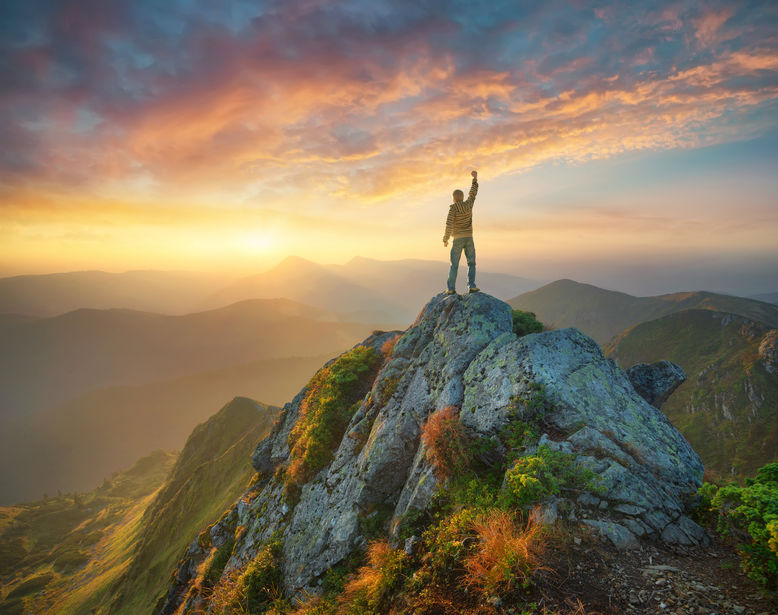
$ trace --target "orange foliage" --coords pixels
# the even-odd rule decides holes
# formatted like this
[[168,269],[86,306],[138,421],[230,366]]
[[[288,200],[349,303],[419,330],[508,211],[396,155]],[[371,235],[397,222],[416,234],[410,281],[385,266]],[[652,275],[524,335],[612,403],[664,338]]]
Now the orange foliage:
[[540,565],[540,558],[545,548],[545,541],[540,533],[543,526],[535,521],[535,515],[531,516],[523,529],[517,527],[511,514],[501,509],[492,509],[486,516],[474,522],[473,527],[478,535],[479,543],[478,550],[465,559],[465,584],[479,588],[486,595],[502,592],[509,589],[513,582],[517,579],[523,587],[528,585],[533,571],[546,568]]
[[373,542],[367,548],[368,563],[364,566],[360,567],[353,578],[348,582],[338,599],[339,604],[338,613],[373,612],[383,611],[384,602],[401,581],[403,569],[407,560],[407,556],[403,550],[391,548],[386,539]]
[[452,406],[447,406],[431,414],[422,428],[421,438],[426,447],[426,454],[435,471],[436,475],[440,480],[444,480],[466,469],[470,462],[470,454],[467,444],[467,437],[460,421],[457,409]]
[[398,334],[384,342],[381,349],[381,353],[384,358],[388,358],[391,354],[395,345],[402,335],[403,334]]

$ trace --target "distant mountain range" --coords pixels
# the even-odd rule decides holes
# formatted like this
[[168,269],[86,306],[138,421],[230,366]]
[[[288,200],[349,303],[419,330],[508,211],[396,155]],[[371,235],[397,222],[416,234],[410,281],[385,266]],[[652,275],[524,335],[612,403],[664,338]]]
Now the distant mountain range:
[[314,356],[341,351],[365,336],[376,325],[335,321],[332,314],[286,299],[253,299],[217,309],[180,316],[172,316],[122,309],[99,310],[81,309],[54,317],[38,319],[0,319],[0,390],[4,391],[0,405],[0,417],[21,416],[55,406],[95,388],[116,385],[141,384],[244,363],[265,358]]
[[[120,308],[167,314],[181,314],[223,307],[246,299],[267,298],[287,298],[322,309],[339,313],[348,321],[405,323],[415,317],[419,305],[444,288],[448,269],[448,262],[410,259],[386,261],[357,257],[343,265],[322,265],[293,255],[265,272],[240,278],[211,273],[163,271],[132,271],[121,273],[89,271],[19,276],[0,278],[0,314],[42,317],[58,315],[81,308],[105,309]],[[478,271],[478,282],[496,296],[506,299],[539,286],[540,282],[506,274]],[[465,267],[460,272],[460,289],[464,288]]]
[[81,309],[51,318],[0,316],[0,392],[0,504],[38,496],[45,490],[83,488],[153,449],[179,447],[193,426],[220,404],[241,391],[282,403],[304,383],[310,372],[309,357],[334,356],[368,335],[378,324],[345,322],[342,316],[285,299],[255,299],[212,310],[177,317],[123,309]]
[[[409,324],[417,314],[419,307],[433,295],[445,289],[448,263],[412,259],[392,261],[384,261],[357,257],[342,265],[322,265],[297,257],[289,257],[274,268],[264,273],[240,279],[208,298],[204,305],[209,306],[222,305],[248,297],[285,297],[326,309],[350,314],[355,312],[363,318]],[[523,291],[538,288],[539,282],[507,274],[478,271],[478,283],[496,297],[507,298]],[[465,268],[460,267],[460,292],[465,289]]]
[[694,309],[681,311],[631,327],[614,338],[605,350],[625,368],[639,362],[652,362],[666,358],[682,366],[688,378],[661,407],[664,412],[684,435],[704,461],[706,469],[722,477],[751,475],[765,463],[778,460],[778,373],[767,371],[770,361],[776,361],[775,350],[764,340],[771,328],[764,324],[738,315],[707,310]]
[[0,278],[0,314],[8,313],[40,317],[54,316],[82,308],[104,309],[113,308],[122,308],[156,312],[166,314],[179,314],[189,312],[206,296],[228,283],[224,274],[149,270],[112,273],[101,271],[83,271],[34,275],[24,275]]
[[554,282],[511,299],[507,302],[516,309],[534,312],[539,320],[550,326],[559,327],[575,326],[602,344],[606,344],[613,336],[634,325],[679,311],[691,309],[704,309],[736,314],[764,323],[772,327],[778,327],[778,306],[757,300],[702,291],[682,292],[649,297],[637,297],[624,293],[607,290],[591,285],[565,279]]

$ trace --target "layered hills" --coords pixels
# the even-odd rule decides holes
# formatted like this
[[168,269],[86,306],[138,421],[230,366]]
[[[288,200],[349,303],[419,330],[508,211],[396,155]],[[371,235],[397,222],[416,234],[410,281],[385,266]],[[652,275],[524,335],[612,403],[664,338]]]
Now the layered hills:
[[[0,361],[0,388],[4,393],[0,412],[5,416],[23,415],[56,405],[94,388],[114,385],[140,384],[272,357],[314,356],[340,350],[365,335],[372,327],[362,323],[334,322],[331,315],[299,303],[284,299],[254,299],[211,310],[178,316],[173,316],[122,309],[97,310],[83,308],[54,317],[0,323],[0,339],[4,352]],[[45,382],[47,386],[29,386],[32,374],[38,382]]]
[[50,317],[86,307],[96,309],[122,308],[171,314],[189,313],[203,297],[215,291],[226,283],[224,275],[190,272],[142,270],[119,273],[112,273],[101,271],[82,271],[33,275],[23,275],[0,278],[0,314],[8,313],[38,317]]
[[607,354],[625,368],[640,362],[650,363],[662,359],[668,359],[682,366],[688,378],[661,408],[702,457],[707,469],[720,476],[749,476],[764,464],[778,459],[778,329],[742,316],[705,309],[693,309],[681,311],[631,327],[614,338],[606,348]]
[[255,299],[208,311],[174,316],[120,309],[82,309],[49,318],[9,317],[0,319],[0,343],[4,350],[0,363],[0,498],[0,504],[38,497],[43,491],[83,489],[155,448],[179,448],[195,424],[210,415],[213,408],[239,392],[250,395],[268,394],[280,403],[304,383],[311,366],[304,357],[332,356],[365,336],[375,325],[347,322],[330,313],[285,299]]
[[[413,259],[386,261],[357,257],[342,265],[321,265],[299,257],[288,257],[277,266],[263,273],[239,279],[208,298],[205,305],[211,306],[222,305],[250,297],[286,297],[325,309],[343,312],[346,305],[352,317],[384,322],[405,323],[416,316],[420,304],[427,300],[430,288],[444,288],[448,268],[446,263]],[[498,297],[508,298],[519,292],[538,287],[538,282],[507,274],[478,271],[478,282]]]
[[549,325],[557,327],[575,326],[602,344],[606,344],[613,336],[634,325],[679,311],[691,309],[704,309],[736,314],[778,328],[778,306],[762,301],[704,291],[682,292],[649,297],[639,297],[569,280],[564,278],[513,298],[507,302],[516,309],[534,312],[540,320]]

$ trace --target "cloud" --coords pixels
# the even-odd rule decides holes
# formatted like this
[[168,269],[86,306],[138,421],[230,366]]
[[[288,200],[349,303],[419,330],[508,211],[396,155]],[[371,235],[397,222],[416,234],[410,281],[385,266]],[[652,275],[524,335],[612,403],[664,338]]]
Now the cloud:
[[109,196],[133,188],[142,197],[210,197],[232,202],[271,195],[277,207],[295,193],[297,206],[315,209],[323,198],[372,203],[422,194],[461,175],[470,165],[487,168],[490,176],[515,173],[550,160],[579,162],[644,149],[687,148],[740,138],[764,126],[778,94],[778,42],[773,32],[778,18],[772,2],[705,5],[686,1],[629,5],[606,3],[596,10],[555,1],[519,10],[513,2],[493,3],[487,11],[459,2],[269,2],[214,5],[181,1],[165,5],[125,0],[107,3],[76,0],[66,3],[50,2],[37,11],[8,6],[0,51],[4,87],[0,102],[0,133],[10,145],[0,159],[0,185],[6,194],[27,186],[57,194],[77,192]]

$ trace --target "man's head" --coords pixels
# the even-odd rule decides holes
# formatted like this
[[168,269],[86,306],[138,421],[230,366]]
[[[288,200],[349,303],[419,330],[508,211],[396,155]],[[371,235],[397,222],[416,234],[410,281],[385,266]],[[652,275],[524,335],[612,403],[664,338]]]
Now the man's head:
[[464,194],[462,190],[457,189],[453,191],[453,197],[455,202],[462,202],[464,199]]

